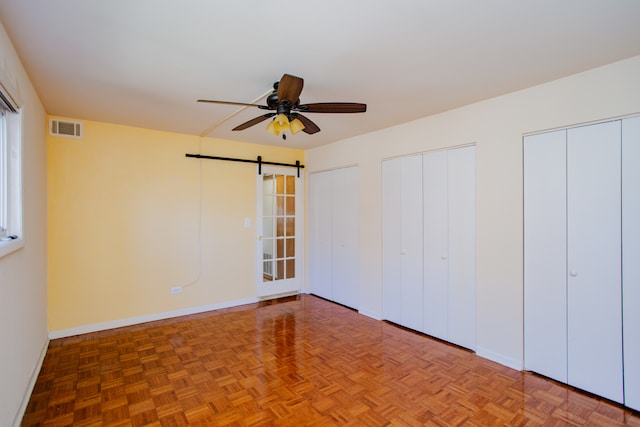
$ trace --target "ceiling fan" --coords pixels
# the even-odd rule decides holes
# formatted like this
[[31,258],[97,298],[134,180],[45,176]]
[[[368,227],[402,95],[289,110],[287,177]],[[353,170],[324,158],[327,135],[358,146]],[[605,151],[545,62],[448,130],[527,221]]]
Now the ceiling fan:
[[302,78],[287,74],[284,74],[281,79],[273,84],[273,92],[266,97],[266,105],[248,103],[199,99],[198,102],[256,107],[260,109],[273,111],[240,124],[231,130],[240,131],[251,127],[268,119],[273,118],[266,129],[278,136],[282,131],[282,138],[286,140],[285,130],[289,130],[293,134],[302,131],[308,134],[314,134],[320,131],[319,127],[312,121],[301,113],[357,113],[366,112],[366,104],[347,102],[333,102],[300,104],[299,97],[302,91],[304,82]]

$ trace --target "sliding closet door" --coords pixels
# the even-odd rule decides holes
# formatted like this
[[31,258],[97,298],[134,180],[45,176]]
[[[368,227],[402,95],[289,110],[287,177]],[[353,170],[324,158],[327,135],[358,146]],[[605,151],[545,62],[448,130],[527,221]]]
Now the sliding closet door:
[[449,279],[448,214],[447,151],[436,151],[423,155],[424,237],[424,304],[423,311],[424,325],[423,329],[425,333],[444,340],[448,340],[448,283]]
[[416,330],[422,330],[423,281],[422,254],[422,156],[411,156],[383,161],[383,318]]
[[402,324],[401,281],[401,252],[402,248],[401,221],[401,185],[402,181],[401,170],[402,163],[400,159],[382,161],[382,218],[383,222],[382,233],[382,285],[383,301],[382,306],[383,318],[395,323]]
[[448,169],[447,179],[448,183],[448,239],[449,245],[448,268],[448,341],[470,349],[476,349],[475,239],[476,200],[475,193],[476,177],[475,162],[475,146],[447,150],[448,159],[447,163]]
[[566,129],[526,137],[524,141],[524,297],[525,337],[525,368],[539,373],[562,382],[567,382],[567,331],[566,312],[567,308],[566,287],[567,274],[566,261]]
[[349,307],[357,309],[359,305],[359,251],[358,228],[358,167],[350,167],[336,170],[332,172],[332,215],[333,253],[332,257],[333,273],[333,300]]
[[331,172],[310,173],[309,184],[309,279],[310,292],[326,299],[333,300],[332,276],[333,278],[332,257],[332,179]]
[[402,324],[416,330],[422,330],[423,324],[423,249],[422,198],[422,156],[409,156],[401,159],[401,166],[402,186],[400,190],[401,194],[401,234],[402,238],[401,251],[401,270],[402,294],[401,298],[402,310]]
[[358,218],[358,167],[352,167],[337,170],[314,173],[310,175],[309,192],[309,286],[310,292],[322,297],[357,309],[359,304],[359,261]]
[[475,283],[475,146],[404,157],[383,162],[383,317],[408,327],[471,349],[475,349],[476,328]]
[[623,253],[623,320],[624,342],[624,373],[625,405],[640,411],[640,166],[640,117],[622,120],[622,231],[623,239],[622,243]]
[[568,380],[570,384],[618,402],[623,402],[621,281],[621,147],[620,121],[568,129],[567,134],[567,183],[568,265],[569,275],[567,285],[568,304],[567,308],[568,328]]

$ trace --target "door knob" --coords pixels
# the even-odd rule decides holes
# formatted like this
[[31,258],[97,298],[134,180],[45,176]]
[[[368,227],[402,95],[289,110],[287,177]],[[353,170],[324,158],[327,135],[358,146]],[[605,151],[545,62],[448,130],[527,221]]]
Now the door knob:
[[577,271],[572,270],[569,272],[570,276],[574,277],[578,275]]

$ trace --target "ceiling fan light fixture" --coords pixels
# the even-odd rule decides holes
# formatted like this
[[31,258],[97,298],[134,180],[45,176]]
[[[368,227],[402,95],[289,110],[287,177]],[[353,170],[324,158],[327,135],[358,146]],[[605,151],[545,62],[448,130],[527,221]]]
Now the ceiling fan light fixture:
[[277,136],[286,131],[290,131],[293,136],[305,128],[304,124],[300,120],[296,118],[290,121],[287,115],[282,113],[274,117],[272,121],[269,122],[266,128],[267,131]]
[[276,136],[278,136],[280,132],[277,128],[276,130],[275,121],[276,120],[273,120],[269,122],[266,128],[267,131],[275,135]]
[[274,123],[275,127],[279,132],[283,132],[289,129],[289,120],[286,114],[280,113],[274,119]]
[[289,119],[286,114],[282,113],[280,113],[273,119],[276,123],[276,126],[284,127],[288,127],[289,125]]
[[290,130],[293,136],[294,135],[301,131],[305,128],[304,124],[297,118],[296,118],[290,122]]

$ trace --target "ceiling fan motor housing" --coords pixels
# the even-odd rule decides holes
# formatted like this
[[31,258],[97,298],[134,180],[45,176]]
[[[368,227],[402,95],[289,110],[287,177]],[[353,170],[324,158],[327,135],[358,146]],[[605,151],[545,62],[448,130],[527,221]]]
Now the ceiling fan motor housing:
[[284,114],[288,116],[290,115],[291,109],[292,106],[290,102],[286,101],[281,101],[283,102],[278,103],[276,110],[277,115],[278,114]]
[[277,91],[273,91],[266,99],[266,103],[268,108],[271,109],[276,109],[276,108],[278,104],[278,98]]

